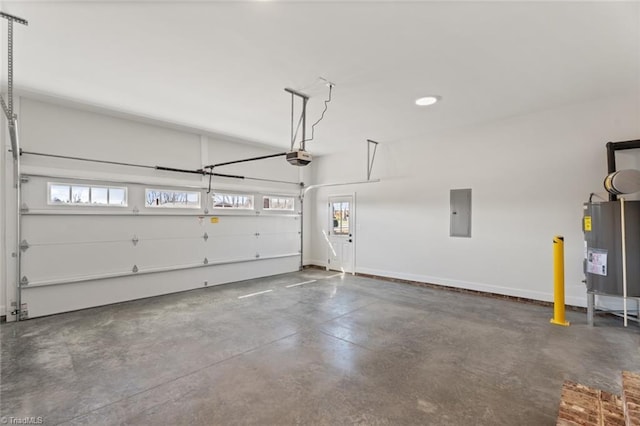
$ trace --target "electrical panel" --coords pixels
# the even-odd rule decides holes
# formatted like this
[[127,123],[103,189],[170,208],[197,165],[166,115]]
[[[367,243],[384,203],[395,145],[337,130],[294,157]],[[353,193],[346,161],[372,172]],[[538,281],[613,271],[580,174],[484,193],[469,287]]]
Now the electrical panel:
[[450,236],[455,237],[471,237],[471,189],[454,189],[450,191]]

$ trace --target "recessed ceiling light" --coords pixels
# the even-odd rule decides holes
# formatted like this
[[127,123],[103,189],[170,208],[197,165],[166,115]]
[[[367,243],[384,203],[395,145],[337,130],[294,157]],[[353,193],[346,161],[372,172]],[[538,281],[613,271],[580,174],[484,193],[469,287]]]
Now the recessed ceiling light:
[[416,105],[421,106],[427,106],[432,105],[441,100],[441,96],[425,96],[427,97],[422,97],[417,99],[415,102]]

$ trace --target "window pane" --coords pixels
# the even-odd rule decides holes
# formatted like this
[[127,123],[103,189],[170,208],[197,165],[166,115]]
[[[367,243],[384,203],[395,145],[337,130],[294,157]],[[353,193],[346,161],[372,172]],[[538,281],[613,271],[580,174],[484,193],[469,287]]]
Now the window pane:
[[350,215],[349,210],[349,202],[333,202],[332,205],[333,227],[333,233],[337,235],[345,235],[350,233],[349,218]]
[[147,207],[159,205],[160,199],[160,191],[148,189],[146,191],[146,195],[145,204]]
[[83,186],[71,186],[71,202],[74,204],[88,204],[90,201],[90,188]]
[[70,187],[67,185],[55,185],[51,184],[50,187],[50,199],[49,197],[51,203],[70,203]]
[[75,206],[127,206],[127,187],[96,187],[79,184],[59,184],[48,182],[48,195],[50,204],[63,204]]
[[127,204],[126,199],[126,190],[123,188],[109,188],[109,204],[112,205],[121,205],[123,206]]
[[254,200],[252,195],[229,194],[217,193],[213,193],[213,207],[216,208],[243,209],[253,209],[253,202]]
[[294,199],[292,198],[283,198],[285,199],[281,199],[281,209],[286,210],[293,210],[294,208]]
[[146,189],[145,207],[152,207],[183,208],[200,208],[200,192],[176,191],[168,190]]
[[92,204],[108,205],[108,188],[95,187],[91,187],[91,200]]
[[244,208],[250,209],[253,209],[253,196],[244,196],[244,204],[243,202]]
[[198,192],[188,192],[187,195],[187,205],[190,207],[200,207],[200,193]]
[[263,208],[267,210],[290,210],[288,211],[294,210],[295,202],[293,197],[283,197],[269,196],[265,196],[264,199]]

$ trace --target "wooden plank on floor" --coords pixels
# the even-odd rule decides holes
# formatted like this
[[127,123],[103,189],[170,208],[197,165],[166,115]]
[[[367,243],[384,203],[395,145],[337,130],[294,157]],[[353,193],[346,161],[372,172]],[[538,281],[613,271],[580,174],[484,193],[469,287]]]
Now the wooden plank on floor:
[[640,426],[640,374],[624,371],[622,373],[622,383],[623,389],[622,398],[626,421],[625,426]]
[[569,381],[565,381],[563,387],[557,422],[557,426],[624,426],[624,416],[621,398],[613,394],[573,382]]

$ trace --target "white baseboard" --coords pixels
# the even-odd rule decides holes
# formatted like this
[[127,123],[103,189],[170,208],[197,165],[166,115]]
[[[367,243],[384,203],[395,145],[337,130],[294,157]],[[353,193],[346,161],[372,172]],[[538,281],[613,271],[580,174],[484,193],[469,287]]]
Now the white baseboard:
[[[540,301],[549,302],[553,302],[553,297],[552,288],[549,293],[515,288],[492,285],[483,283],[471,282],[446,278],[406,273],[388,271],[369,268],[358,267],[356,272],[366,274],[379,276],[433,284],[449,287],[464,289],[530,299]],[[573,306],[586,307],[586,289],[584,297],[566,297],[565,303]]]
[[327,267],[327,263],[326,260],[324,261],[319,260],[315,259],[305,259],[303,263],[305,266],[310,265],[319,266],[325,268]]

